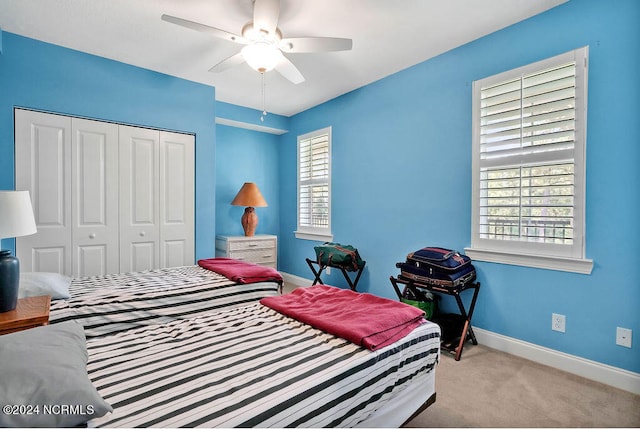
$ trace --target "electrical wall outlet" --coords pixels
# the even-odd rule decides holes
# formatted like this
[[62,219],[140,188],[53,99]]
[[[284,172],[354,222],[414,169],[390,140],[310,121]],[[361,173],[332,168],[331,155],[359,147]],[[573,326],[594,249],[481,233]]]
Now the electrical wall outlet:
[[566,319],[565,315],[564,315],[553,313],[552,316],[552,330],[564,333],[566,330]]
[[632,330],[626,328],[616,327],[616,344],[622,346],[630,348],[632,347]]

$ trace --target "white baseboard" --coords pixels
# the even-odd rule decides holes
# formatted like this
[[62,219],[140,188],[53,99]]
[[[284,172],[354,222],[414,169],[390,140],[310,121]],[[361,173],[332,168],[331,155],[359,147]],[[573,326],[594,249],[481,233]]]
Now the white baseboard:
[[472,327],[479,343],[483,345],[570,373],[621,389],[636,394],[640,394],[640,374],[568,354],[488,331],[476,327]]
[[288,287],[288,289],[299,287],[305,287],[310,286],[314,280],[305,278],[284,272],[280,272],[283,278],[284,282]]
[[[586,359],[540,346],[479,328],[473,327],[479,344],[527,359],[548,366],[633,393],[640,395],[640,374]],[[311,286],[313,280],[282,272],[281,273],[285,282],[290,288]]]

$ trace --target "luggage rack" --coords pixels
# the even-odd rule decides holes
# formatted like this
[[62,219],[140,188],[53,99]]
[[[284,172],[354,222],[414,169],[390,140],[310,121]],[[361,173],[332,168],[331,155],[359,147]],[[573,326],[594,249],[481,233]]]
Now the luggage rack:
[[[317,261],[306,258],[306,261],[314,275],[314,280],[312,285],[320,284],[324,284],[320,277],[324,269],[328,267],[335,268],[341,270],[341,271],[351,290],[356,291],[357,284],[363,271],[367,261],[362,261],[362,266],[357,269],[359,270],[354,270],[351,265],[347,266],[337,265],[332,264],[326,265],[321,264]],[[348,271],[357,272],[355,279],[353,282],[347,273]],[[314,265],[318,265],[319,269],[316,269]]]
[[[480,287],[480,283],[471,281],[452,287],[448,287],[436,284],[423,283],[412,279],[406,278],[401,275],[397,277],[390,276],[390,280],[400,300],[402,297],[402,292],[397,284],[403,284],[415,293],[416,289],[425,289],[434,292],[452,296],[455,298],[460,314],[459,315],[464,322],[459,339],[455,336],[455,340],[449,343],[442,343],[440,348],[454,355],[456,362],[460,360],[464,345],[467,340],[471,340],[474,345],[478,344],[471,325],[471,320],[475,306]],[[468,311],[466,310],[459,293],[469,289],[473,290],[473,294]]]

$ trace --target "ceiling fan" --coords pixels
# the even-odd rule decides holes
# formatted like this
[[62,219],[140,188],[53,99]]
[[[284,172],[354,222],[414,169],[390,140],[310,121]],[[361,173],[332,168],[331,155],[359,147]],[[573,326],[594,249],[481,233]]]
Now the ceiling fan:
[[214,27],[169,15],[163,14],[161,19],[168,22],[198,31],[207,33],[219,38],[234,42],[245,46],[237,53],[213,66],[209,71],[214,72],[220,72],[245,62],[252,68],[262,74],[274,69],[294,84],[299,84],[305,80],[302,74],[292,62],[283,53],[308,53],[350,50],[352,46],[352,39],[325,37],[309,37],[283,38],[282,31],[277,27],[280,13],[280,0],[254,0],[253,20],[244,25],[240,36]]

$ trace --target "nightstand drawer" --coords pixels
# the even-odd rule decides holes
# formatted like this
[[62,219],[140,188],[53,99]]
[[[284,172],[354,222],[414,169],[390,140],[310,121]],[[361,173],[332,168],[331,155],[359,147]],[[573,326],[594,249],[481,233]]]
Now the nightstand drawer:
[[259,264],[264,264],[271,263],[275,262],[276,257],[275,252],[275,247],[270,249],[246,250],[236,251],[230,252],[230,257],[236,259],[254,263]]
[[267,239],[269,240],[255,240],[233,241],[229,241],[229,250],[232,251],[253,250],[260,249],[275,249],[276,245],[275,240]]

